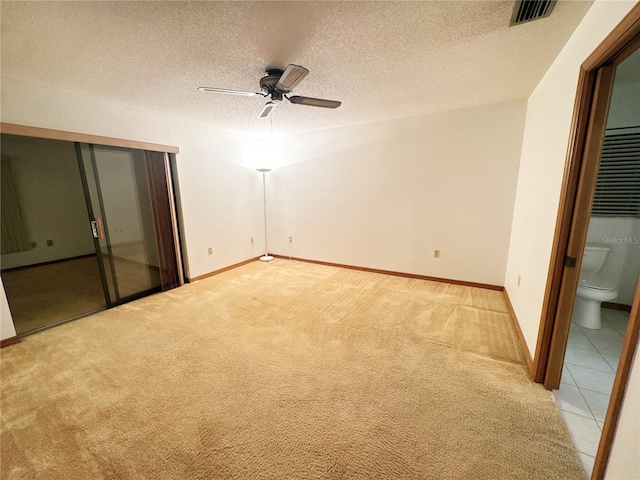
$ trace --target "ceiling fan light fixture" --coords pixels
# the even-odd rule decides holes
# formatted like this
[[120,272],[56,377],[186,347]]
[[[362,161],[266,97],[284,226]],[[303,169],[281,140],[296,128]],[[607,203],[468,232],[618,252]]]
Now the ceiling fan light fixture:
[[309,72],[309,70],[299,65],[289,64],[284,71],[276,85],[276,89],[286,93],[290,92],[293,88],[299,84]]
[[264,118],[268,116],[271,112],[277,105],[277,104],[278,103],[271,101],[265,104],[262,109],[258,115],[258,118]]

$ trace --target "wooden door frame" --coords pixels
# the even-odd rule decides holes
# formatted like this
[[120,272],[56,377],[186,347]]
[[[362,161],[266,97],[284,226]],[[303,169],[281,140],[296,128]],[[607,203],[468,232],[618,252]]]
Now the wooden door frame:
[[180,152],[178,147],[118,138],[86,134],[82,133],[50,129],[16,124],[4,123],[0,123],[0,133],[15,135],[73,142],[111,146],[159,152],[164,152],[176,154]]
[[[567,341],[573,304],[565,299],[569,296],[574,296],[588,227],[588,216],[593,198],[601,149],[615,68],[640,46],[640,4],[636,4],[627,15],[586,60],[581,66],[562,187],[539,332],[532,374],[534,381],[544,384],[547,389],[558,389]],[[640,284],[636,291],[613,388],[594,467],[592,479],[600,479],[604,477],[637,344],[640,327]],[[564,266],[566,256],[578,258],[574,268]]]
[[576,179],[577,183],[573,201],[567,200],[572,210],[567,239],[563,243],[566,257],[572,257],[575,261],[574,266],[565,266],[564,262],[565,256],[559,257],[561,263],[558,277],[560,281],[555,310],[553,314],[553,327],[548,354],[548,360],[543,380],[544,386],[550,390],[559,388],[560,381],[569,332],[571,319],[588,229],[592,204],[598,175],[599,167],[615,73],[615,65],[605,65],[594,72],[595,79],[584,144]]

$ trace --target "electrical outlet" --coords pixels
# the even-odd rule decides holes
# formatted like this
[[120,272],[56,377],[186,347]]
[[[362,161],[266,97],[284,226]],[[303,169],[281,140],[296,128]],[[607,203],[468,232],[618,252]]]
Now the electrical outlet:
[[288,238],[289,243],[292,243],[293,242],[293,238],[294,237],[290,236]]
[[440,250],[436,250],[438,249],[434,250],[434,258],[440,258]]
[[517,281],[517,285],[519,288],[521,281],[521,277],[519,274]]
[[254,244],[254,237],[250,237],[250,242],[253,246]]
[[30,247],[33,248],[37,248],[37,242],[32,242],[34,241],[30,242]]
[[209,249],[208,247],[208,255],[212,255],[213,251],[214,250],[210,247]]
[[46,242],[48,247],[53,246],[54,242],[53,244],[53,240],[47,240]]

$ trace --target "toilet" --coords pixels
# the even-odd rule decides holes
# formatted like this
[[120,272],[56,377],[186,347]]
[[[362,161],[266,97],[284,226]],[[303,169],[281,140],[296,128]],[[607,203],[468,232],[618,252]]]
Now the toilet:
[[606,246],[588,244],[585,248],[572,317],[572,321],[584,327],[591,329],[601,329],[601,302],[606,302],[617,298],[618,294],[615,283],[600,273],[610,249]]

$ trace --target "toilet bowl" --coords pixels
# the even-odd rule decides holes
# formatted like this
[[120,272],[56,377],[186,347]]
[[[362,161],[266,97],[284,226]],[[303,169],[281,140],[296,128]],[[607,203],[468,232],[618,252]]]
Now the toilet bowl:
[[596,273],[590,272],[581,272],[575,300],[572,321],[584,327],[591,329],[601,329],[601,303],[613,300],[619,295],[612,281],[605,277]]

